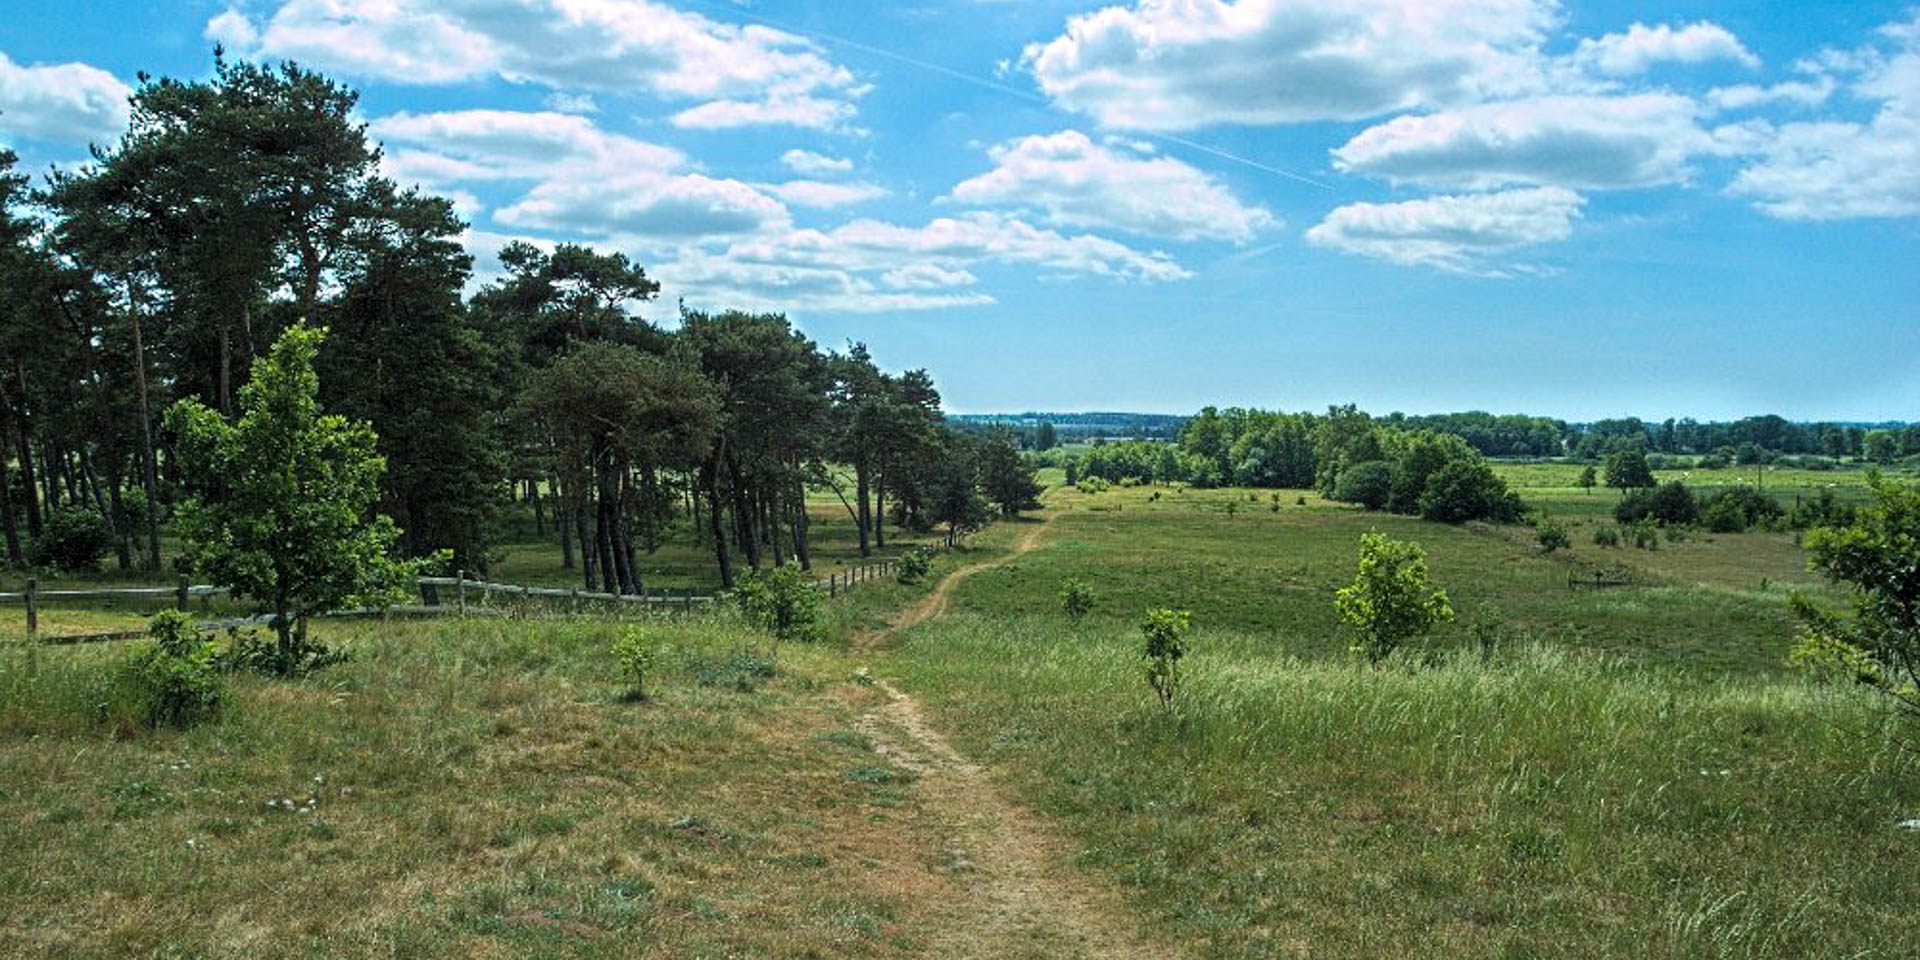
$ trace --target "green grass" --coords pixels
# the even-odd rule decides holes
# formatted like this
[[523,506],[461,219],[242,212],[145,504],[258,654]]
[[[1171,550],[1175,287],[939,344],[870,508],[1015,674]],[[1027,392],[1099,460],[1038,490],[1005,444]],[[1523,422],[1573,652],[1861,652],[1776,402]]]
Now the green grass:
[[1920,811],[1920,765],[1885,748],[1877,704],[1795,678],[1701,678],[1547,646],[1520,644],[1488,661],[1458,655],[1437,666],[1368,667],[1348,659],[1294,657],[1267,636],[1207,629],[1194,636],[1177,712],[1162,712],[1143,682],[1136,633],[1109,622],[1074,629],[1045,616],[971,616],[917,628],[889,668],[931,705],[962,751],[986,761],[1013,789],[1080,839],[1083,865],[1130,889],[1136,906],[1213,957],[1560,956],[1671,957],[1896,956],[1920,939],[1915,838],[1893,824]]
[[[114,731],[91,719],[98,679],[123,649],[0,647],[0,882],[0,955],[274,957],[921,956],[965,888],[938,870],[949,838],[920,804],[921,781],[880,754],[858,721],[882,695],[853,676],[863,666],[912,693],[961,752],[1070,837],[1085,880],[1119,885],[1143,923],[1202,957],[1901,957],[1920,939],[1920,836],[1894,825],[1920,814],[1920,760],[1890,747],[1880,703],[1786,670],[1788,589],[1835,601],[1789,534],[1694,535],[1652,551],[1592,547],[1590,533],[1616,495],[1561,487],[1544,471],[1523,489],[1573,528],[1575,549],[1542,557],[1526,527],[1446,526],[1358,510],[1297,493],[1129,488],[1093,495],[1055,489],[1040,548],[957,584],[953,615],[903,632],[884,647],[783,646],[769,675],[764,641],[723,618],[653,626],[664,651],[644,702],[627,697],[608,647],[621,626],[580,621],[330,622],[315,628],[355,658],[296,683],[237,676],[225,719],[186,731]],[[1465,621],[1376,669],[1356,661],[1332,613],[1332,590],[1351,578],[1359,534],[1372,529],[1420,541]],[[1136,621],[1148,605],[1192,609],[1197,626],[1176,711],[1161,711],[1143,680]],[[837,637],[876,635],[930,588],[874,579],[827,607]],[[1004,555],[1034,527],[1001,522],[935,562],[933,575]],[[1100,601],[1085,623],[1067,624],[1056,591],[1069,575],[1091,583]],[[1624,566],[1636,587],[1570,591],[1568,573]],[[823,571],[852,549],[823,511],[817,531]],[[706,556],[681,547],[692,580]]]
[[[1784,667],[1792,630],[1782,608],[1788,587],[1836,597],[1808,572],[1790,533],[1692,537],[1654,551],[1598,550],[1577,529],[1575,550],[1541,557],[1526,528],[1451,527],[1355,510],[1289,490],[1275,512],[1269,492],[1118,489],[1092,496],[1055,490],[1047,546],[957,587],[958,617],[911,629],[888,661],[876,665],[926,701],[965,754],[982,759],[1014,792],[1073,832],[1085,867],[1131,890],[1133,904],[1208,957],[1559,956],[1669,957],[1898,956],[1920,941],[1915,835],[1894,825],[1920,813],[1920,758],[1890,746],[1883,705],[1857,689],[1825,687]],[[1377,669],[1355,661],[1331,610],[1332,589],[1351,578],[1358,534],[1372,528],[1425,543],[1435,577],[1498,644],[1488,659],[1464,622]],[[1197,625],[1178,711],[1160,711],[1144,681],[1137,621],[1148,605],[1192,609]],[[1102,596],[1094,616],[1074,627],[1058,609],[1058,582],[1069,575],[1088,580]],[[1643,587],[1569,591],[1566,571],[1603,563],[1629,567]],[[1003,527],[981,538],[990,546],[1017,535]]]
[[[894,956],[913,952],[920,897],[940,898],[895,876],[936,851],[938,839],[869,821],[878,811],[910,823],[914,803],[895,771],[851,730],[856,710],[871,691],[847,682],[844,662],[829,648],[782,649],[775,675],[737,684],[736,653],[765,651],[765,641],[725,622],[659,628],[667,646],[647,703],[628,701],[608,649],[615,626],[571,622],[357,623],[316,626],[325,639],[347,645],[355,659],[295,683],[238,676],[226,719],[182,732],[156,731],[118,740],[86,721],[85,684],[125,648],[0,649],[0,873],[0,956],[153,957]],[[19,682],[34,657],[37,682]]]
[[[1306,656],[1345,653],[1332,603],[1333,590],[1351,580],[1359,535],[1372,529],[1424,544],[1435,580],[1449,591],[1463,621],[1435,641],[1442,645],[1461,644],[1473,620],[1495,619],[1508,627],[1561,644],[1690,669],[1769,673],[1783,669],[1793,633],[1784,602],[1794,588],[1833,600],[1825,583],[1805,569],[1804,554],[1789,533],[1695,535],[1656,551],[1594,548],[1588,522],[1569,521],[1576,547],[1546,557],[1539,553],[1530,528],[1443,525],[1331,503],[1301,491],[1281,491],[1276,511],[1271,491],[1117,488],[1095,495],[1064,488],[1049,495],[1054,514],[1045,549],[969,579],[955,592],[957,608],[984,614],[1050,615],[1058,610],[1059,583],[1070,576],[1087,581],[1099,596],[1094,620],[1129,627],[1149,605],[1191,609],[1198,624],[1264,635],[1278,649]],[[1600,591],[1568,589],[1568,575],[1624,566],[1644,588]],[[989,547],[1004,538],[1005,525],[979,539]]]

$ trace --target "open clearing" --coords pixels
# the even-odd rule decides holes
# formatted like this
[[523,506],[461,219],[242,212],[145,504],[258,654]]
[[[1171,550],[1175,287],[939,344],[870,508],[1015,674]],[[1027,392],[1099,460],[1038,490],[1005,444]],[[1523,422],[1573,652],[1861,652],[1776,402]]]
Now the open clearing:
[[[1786,671],[1785,586],[1818,590],[1788,533],[1698,537],[1650,551],[1598,549],[1578,535],[1572,553],[1541,557],[1520,528],[1438,526],[1283,494],[1132,488],[1091,495],[1053,490],[1044,522],[1001,523],[935,564],[936,586],[864,585],[831,607],[839,643],[782,647],[768,676],[768,642],[727,622],[653,626],[668,648],[646,703],[623,699],[608,646],[619,628],[587,622],[341,623],[318,628],[356,657],[295,684],[243,678],[223,723],[120,740],[10,712],[0,720],[0,892],[13,907],[0,931],[5,955],[271,957],[646,957],[1897,956],[1920,937],[1915,837],[1892,824],[1920,813],[1917,766],[1878,733],[1879,706],[1853,690],[1823,687]],[[1349,658],[1329,606],[1362,531],[1376,528],[1421,541],[1467,619],[1403,661],[1372,669]],[[1192,609],[1198,629],[1178,710],[1160,710],[1141,681],[1134,621],[1148,604]],[[112,655],[109,649],[0,651],[0,685],[51,681]],[[1100,595],[1094,614],[1076,626],[1057,612],[1060,578],[1085,578]],[[1569,591],[1566,571],[1597,563],[1632,570],[1635,587]],[[1612,495],[1568,490],[1558,514]]]

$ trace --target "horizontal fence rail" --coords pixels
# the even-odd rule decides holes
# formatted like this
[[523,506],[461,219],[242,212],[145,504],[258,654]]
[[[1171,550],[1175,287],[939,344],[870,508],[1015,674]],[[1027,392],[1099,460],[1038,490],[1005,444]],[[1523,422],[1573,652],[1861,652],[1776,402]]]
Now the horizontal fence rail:
[[[712,594],[646,592],[636,595],[496,582],[466,578],[464,570],[451,577],[418,577],[415,585],[422,602],[387,607],[337,610],[313,615],[332,618],[396,615],[509,617],[530,615],[536,601],[551,608],[553,600],[564,602],[573,613],[581,613],[586,604],[608,604],[617,612],[637,607],[639,611],[691,614],[696,607],[712,608],[720,598]],[[54,645],[132,639],[147,636],[144,629],[115,630],[88,634],[39,636],[39,614],[44,604],[85,601],[170,601],[175,610],[188,611],[193,601],[233,595],[229,587],[180,583],[173,587],[141,587],[41,590],[37,579],[28,579],[25,591],[0,592],[0,604],[24,604],[28,637]],[[898,558],[863,561],[808,583],[832,598],[858,585],[898,575]],[[195,624],[202,633],[270,624],[271,614],[213,620]],[[497,605],[501,600],[516,606],[512,609]]]

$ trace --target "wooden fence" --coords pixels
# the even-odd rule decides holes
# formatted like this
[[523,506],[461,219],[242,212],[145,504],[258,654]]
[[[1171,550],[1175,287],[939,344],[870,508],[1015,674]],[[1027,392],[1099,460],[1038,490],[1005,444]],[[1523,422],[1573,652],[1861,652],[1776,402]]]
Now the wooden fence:
[[[389,615],[526,617],[560,608],[574,615],[611,612],[617,620],[628,612],[691,615],[696,608],[711,608],[719,597],[669,591],[624,595],[578,589],[542,587],[468,579],[462,570],[453,577],[422,577],[416,582],[422,603],[379,608],[331,611],[320,616],[345,617]],[[40,614],[44,604],[92,601],[163,601],[186,613],[194,600],[232,595],[229,588],[181,582],[173,587],[136,587],[69,590],[41,590],[37,578],[30,578],[22,592],[0,592],[0,604],[23,604],[28,638],[60,644],[133,639],[147,635],[144,629],[40,637]],[[833,598],[862,584],[898,574],[897,559],[863,561],[810,583]],[[195,626],[205,632],[269,623],[271,616],[255,616],[206,621]]]

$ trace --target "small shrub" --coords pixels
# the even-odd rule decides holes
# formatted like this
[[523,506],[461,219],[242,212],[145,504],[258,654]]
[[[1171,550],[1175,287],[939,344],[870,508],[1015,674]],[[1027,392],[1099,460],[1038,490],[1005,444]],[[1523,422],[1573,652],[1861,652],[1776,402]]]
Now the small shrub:
[[1064,611],[1071,620],[1077,622],[1084,618],[1095,607],[1096,595],[1086,583],[1076,578],[1069,578],[1063,581],[1059,594]]
[[724,657],[710,657],[691,655],[687,658],[687,667],[699,686],[731,689],[743,693],[755,692],[760,684],[776,675],[777,667],[773,660],[743,651],[737,651]]
[[165,610],[155,616],[150,627],[151,645],[125,657],[119,665],[119,685],[126,696],[118,705],[129,715],[108,718],[122,723],[131,722],[147,727],[185,727],[218,715],[226,692],[215,663],[215,643],[201,638],[186,613]]
[[309,638],[302,629],[293,631],[285,645],[257,630],[240,630],[236,628],[228,630],[228,647],[215,656],[214,665],[219,669],[228,672],[248,672],[277,677],[298,677],[350,659],[346,651]]
[[1621,542],[1619,528],[1612,526],[1601,526],[1595,529],[1592,537],[1594,545],[1604,547],[1618,547]]
[[913,549],[902,555],[897,562],[896,571],[896,580],[903,585],[913,585],[921,582],[930,574],[931,564],[931,554],[923,549]]
[[1148,683],[1159,698],[1163,706],[1170,708],[1178,692],[1180,681],[1179,661],[1184,657],[1186,650],[1186,635],[1190,628],[1190,612],[1167,609],[1149,609],[1141,625],[1145,639],[1144,656],[1147,662],[1145,675]]
[[1623,528],[1625,540],[1630,542],[1632,546],[1639,549],[1658,550],[1660,541],[1659,528],[1650,516]]
[[1560,549],[1570,549],[1572,545],[1570,536],[1566,528],[1550,518],[1542,517],[1536,528],[1536,535],[1542,554],[1550,554]]
[[1356,649],[1377,664],[1405,641],[1428,632],[1433,626],[1453,620],[1454,615],[1445,592],[1433,586],[1428,575],[1424,551],[1417,543],[1396,541],[1376,532],[1362,535],[1357,575],[1353,584],[1336,591],[1335,605],[1342,618],[1361,635]]
[[1783,517],[1784,512],[1777,501],[1752,487],[1741,485],[1722,490],[1705,499],[1700,512],[1700,522],[1714,533],[1732,533],[1741,532],[1755,525],[1773,525]]
[[628,627],[611,646],[612,653],[618,663],[621,675],[627,686],[627,694],[631,699],[642,700],[647,699],[646,682],[648,675],[654,672],[659,655],[659,645],[646,631],[638,627]]
[[789,563],[746,578],[734,592],[735,599],[748,621],[783,641],[817,642],[825,638],[825,627],[820,614],[819,594],[807,581],[797,564]]
[[53,513],[43,526],[41,535],[31,542],[28,560],[34,566],[51,567],[70,572],[84,572],[98,569],[100,561],[113,542],[113,531],[108,521],[95,511],[79,508],[66,508]]
[[1296,506],[1307,506],[1307,501],[1304,495],[1301,495],[1296,497]]

